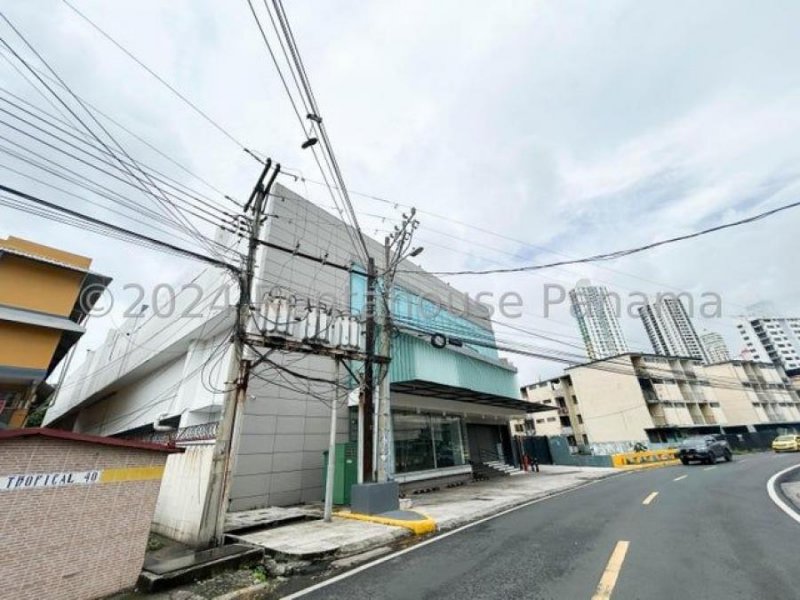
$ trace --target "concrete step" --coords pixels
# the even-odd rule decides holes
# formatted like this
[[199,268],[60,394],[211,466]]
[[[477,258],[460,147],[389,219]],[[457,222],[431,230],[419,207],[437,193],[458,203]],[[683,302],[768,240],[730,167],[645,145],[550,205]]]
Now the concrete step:
[[198,551],[188,550],[178,555],[158,559],[147,557],[137,583],[137,589],[151,593],[212,576],[222,571],[258,563],[263,558],[264,548],[242,544],[231,544],[220,547]]

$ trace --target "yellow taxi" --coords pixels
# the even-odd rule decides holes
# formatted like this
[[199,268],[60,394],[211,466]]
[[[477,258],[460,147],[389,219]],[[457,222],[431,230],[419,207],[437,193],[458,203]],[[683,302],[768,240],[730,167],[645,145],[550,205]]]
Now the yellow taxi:
[[795,451],[800,451],[800,435],[792,434],[782,435],[777,437],[773,440],[772,447],[775,452]]

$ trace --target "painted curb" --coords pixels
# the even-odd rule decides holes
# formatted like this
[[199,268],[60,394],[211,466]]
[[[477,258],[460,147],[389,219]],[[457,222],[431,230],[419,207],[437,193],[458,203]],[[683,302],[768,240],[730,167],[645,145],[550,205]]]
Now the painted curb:
[[638,465],[632,465],[616,467],[615,468],[621,471],[634,471],[658,468],[677,465],[682,464],[678,458],[673,460],[654,463],[645,463]]
[[346,512],[337,512],[336,516],[342,518],[376,523],[391,526],[404,528],[409,530],[415,535],[422,535],[435,532],[438,528],[435,520],[417,511],[410,511],[420,515],[426,518],[419,520],[404,520],[365,514]]
[[766,488],[769,496],[775,505],[796,522],[800,524],[800,514],[791,506],[785,502],[781,494],[776,490],[776,486],[781,483],[785,475],[794,470],[800,468],[800,464],[796,464],[784,469],[771,476],[767,483]]

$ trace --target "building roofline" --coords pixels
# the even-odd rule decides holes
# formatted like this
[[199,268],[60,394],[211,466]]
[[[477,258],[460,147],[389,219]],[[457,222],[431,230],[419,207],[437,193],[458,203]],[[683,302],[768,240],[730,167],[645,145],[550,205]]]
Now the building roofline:
[[22,429],[9,429],[0,431],[0,442],[12,438],[40,436],[49,438],[102,445],[169,453],[182,453],[185,449],[159,444],[116,438],[98,436],[48,428],[24,428]]

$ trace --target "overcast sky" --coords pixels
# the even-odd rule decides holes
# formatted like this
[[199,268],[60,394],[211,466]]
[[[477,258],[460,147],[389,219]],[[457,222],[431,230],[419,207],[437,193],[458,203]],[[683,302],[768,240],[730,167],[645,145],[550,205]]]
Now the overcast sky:
[[[602,2],[328,2],[304,0],[284,2],[348,186],[355,190],[420,209],[420,265],[431,270],[480,269],[547,262],[630,247],[729,221],[797,200],[800,189],[800,4],[792,1],[763,3],[726,1]],[[300,145],[304,138],[255,26],[246,1],[74,1],[76,6],[246,145],[315,180],[320,173]],[[697,319],[696,325],[723,333],[735,354],[741,347],[729,319],[751,304],[766,300],[797,317],[800,280],[793,271],[800,209],[747,226],[600,265],[555,269],[532,274],[451,277],[452,285],[471,292],[520,293],[524,314],[511,322],[579,345],[579,332],[564,303],[543,317],[544,284],[572,287],[582,277],[607,285],[625,299],[631,292],[689,291],[700,306],[705,291],[722,297],[723,319]],[[3,11],[75,92],[232,197],[246,198],[260,166],[225,136],[182,103],[60,1],[4,2]],[[93,257],[93,268],[116,279],[112,289],[124,297],[123,284],[173,282],[198,268],[196,264],[0,207],[0,237],[15,235]],[[352,195],[365,232],[380,238],[404,207]],[[214,193],[116,128],[114,134],[134,156],[209,194]],[[83,203],[0,167],[0,180],[81,210],[114,219]],[[2,87],[47,110],[55,110],[2,59]],[[559,373],[561,365],[511,356],[520,369],[520,383]],[[119,319],[119,313],[92,323],[82,349],[98,344]],[[623,328],[634,349],[650,349],[640,321],[624,317]],[[498,338],[568,351],[576,350],[498,327]],[[282,180],[320,205],[331,203],[324,187]],[[0,36],[22,51],[22,42],[0,21]],[[0,152],[0,165],[25,171],[9,154]],[[0,135],[18,143],[27,142],[0,123]]]

